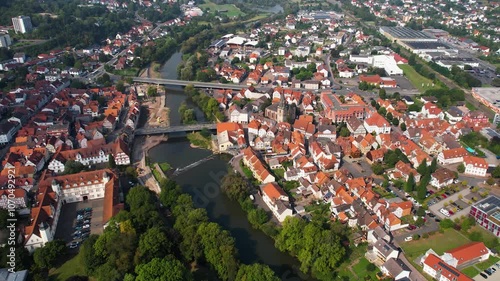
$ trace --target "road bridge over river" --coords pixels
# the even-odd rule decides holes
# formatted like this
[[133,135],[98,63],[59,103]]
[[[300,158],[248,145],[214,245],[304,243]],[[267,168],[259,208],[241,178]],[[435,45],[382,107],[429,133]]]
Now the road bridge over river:
[[142,128],[135,130],[135,136],[150,135],[164,134],[184,132],[189,132],[200,131],[204,129],[215,130],[217,125],[216,123],[198,123],[200,124],[184,125],[179,126],[161,127],[148,127]]

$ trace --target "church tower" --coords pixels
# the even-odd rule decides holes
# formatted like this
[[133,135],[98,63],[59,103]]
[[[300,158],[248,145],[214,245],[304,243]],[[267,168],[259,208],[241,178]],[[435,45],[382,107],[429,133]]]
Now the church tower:
[[283,94],[281,94],[280,100],[277,109],[277,120],[275,120],[279,123],[280,122],[285,122],[287,113],[285,102],[285,98]]

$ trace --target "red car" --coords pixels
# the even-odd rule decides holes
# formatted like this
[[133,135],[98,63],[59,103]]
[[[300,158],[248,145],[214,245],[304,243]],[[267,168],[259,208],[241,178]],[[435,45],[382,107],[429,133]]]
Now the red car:
[[429,190],[427,191],[431,194],[434,194],[434,191],[433,190]]
[[447,195],[446,194],[442,194],[441,196],[443,199],[447,198]]
[[415,230],[416,228],[416,226],[414,225],[409,225],[408,228],[410,230]]
[[450,215],[454,215],[454,212],[450,210],[448,211]]

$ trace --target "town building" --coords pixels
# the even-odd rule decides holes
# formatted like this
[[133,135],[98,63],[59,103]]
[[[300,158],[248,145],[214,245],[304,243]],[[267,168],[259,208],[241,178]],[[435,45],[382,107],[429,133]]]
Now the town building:
[[36,248],[42,247],[48,242],[53,241],[61,210],[62,205],[70,203],[104,198],[103,203],[102,222],[105,227],[111,218],[123,209],[124,205],[120,200],[119,182],[117,176],[110,169],[104,169],[67,175],[45,178],[45,173],[39,183],[39,192],[36,199],[37,204],[31,208],[31,224],[26,226],[24,230],[25,238],[25,248],[32,253]]
[[441,281],[470,281],[474,280],[464,274],[454,267],[447,264],[440,258],[433,254],[429,254],[423,258],[421,263],[423,267],[423,271],[430,276],[435,279]]
[[12,43],[11,39],[9,35],[9,34],[0,33],[0,47],[7,48],[9,48]]
[[465,171],[464,174],[470,175],[474,176],[485,177],[487,172],[488,166],[489,168],[488,164],[484,158],[482,158],[474,156],[464,156],[463,158],[463,162],[465,167]]
[[461,147],[457,148],[444,150],[438,154],[437,161],[439,164],[443,165],[447,165],[459,163],[463,162],[464,157],[468,156],[469,154],[466,150],[465,148]]
[[349,118],[354,117],[361,119],[365,118],[367,109],[367,105],[363,101],[359,95],[352,93],[345,96],[341,99],[340,97],[329,92],[322,92],[320,100],[324,109],[325,117],[331,119],[334,123],[346,122]]
[[441,257],[443,261],[452,266],[458,268],[464,268],[473,265],[473,264],[485,261],[489,258],[491,253],[489,249],[485,246],[483,242],[474,242],[464,245],[445,252]]
[[500,237],[500,198],[495,195],[491,195],[471,206],[469,215],[473,217],[476,221],[476,223],[494,234],[495,236]]
[[371,133],[382,134],[386,134],[390,133],[391,129],[391,126],[389,122],[382,116],[378,113],[373,113],[371,116],[364,120],[364,126],[367,132],[371,134]]
[[389,258],[380,268],[381,272],[386,276],[387,276],[393,280],[409,280],[409,278],[411,271],[407,265],[405,264],[399,259]]
[[288,217],[293,215],[292,210],[290,206],[289,199],[287,195],[283,189],[275,182],[270,182],[265,185],[262,189],[262,198],[264,202],[271,210],[273,214],[278,220],[278,221],[282,222]]
[[435,172],[431,174],[431,179],[430,184],[438,189],[444,188],[445,187],[453,183],[455,178],[455,173],[452,171],[446,168],[440,168],[435,171]]
[[486,87],[482,88],[472,88],[472,96],[476,99],[495,112],[495,117],[493,123],[498,124],[500,123],[500,87]]
[[30,32],[33,28],[31,21],[31,18],[28,16],[20,16],[12,18],[12,22],[16,33],[22,33],[22,34]]
[[223,123],[217,123],[217,137],[218,147],[219,151],[226,151],[243,147],[247,146],[246,145],[243,128],[241,124],[236,123],[232,122],[227,122]]

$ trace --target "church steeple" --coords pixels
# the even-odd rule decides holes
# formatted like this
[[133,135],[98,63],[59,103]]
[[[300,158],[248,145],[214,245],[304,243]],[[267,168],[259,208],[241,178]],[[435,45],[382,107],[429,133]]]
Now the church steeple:
[[281,94],[280,100],[277,109],[277,122],[284,122],[286,119],[286,110],[285,99],[284,94]]

